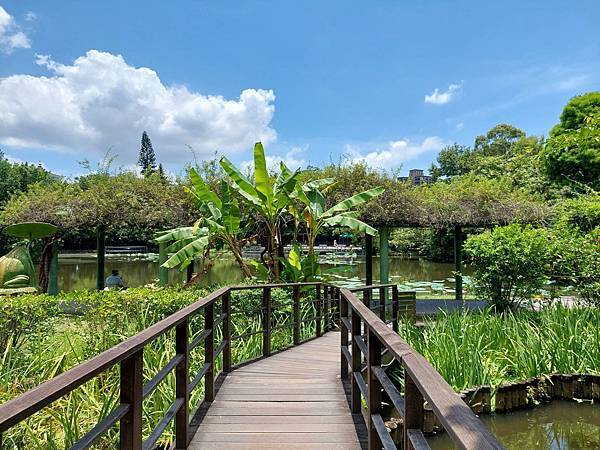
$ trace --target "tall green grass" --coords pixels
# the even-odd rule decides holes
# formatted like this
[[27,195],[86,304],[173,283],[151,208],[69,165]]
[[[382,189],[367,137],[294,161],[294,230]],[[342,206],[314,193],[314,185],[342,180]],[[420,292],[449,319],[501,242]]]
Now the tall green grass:
[[426,319],[422,327],[406,321],[400,325],[399,334],[421,354],[426,357],[447,381],[457,390],[484,384],[489,384],[495,387],[503,383],[555,373],[600,373],[600,308],[567,308],[559,306],[545,309],[539,312],[523,311],[494,314],[489,311],[477,313],[461,313],[441,314],[434,318]]

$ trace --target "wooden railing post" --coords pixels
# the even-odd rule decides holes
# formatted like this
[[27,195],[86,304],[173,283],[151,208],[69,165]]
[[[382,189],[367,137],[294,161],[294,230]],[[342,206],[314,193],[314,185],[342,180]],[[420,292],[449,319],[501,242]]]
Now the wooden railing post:
[[336,300],[335,305],[335,309],[336,313],[335,314],[336,318],[336,322],[338,326],[338,328],[340,327],[341,309],[341,290],[338,286],[335,289],[335,298]]
[[293,288],[293,341],[294,345],[300,344],[300,327],[301,323],[300,306],[300,294],[299,285],[294,285]]
[[398,289],[397,285],[393,285],[395,286],[392,286],[392,326],[393,330],[397,333],[399,329],[398,316],[398,303],[399,299],[398,294]]
[[355,377],[358,376],[362,376],[361,371],[361,352],[354,336],[361,336],[361,320],[359,314],[352,307],[352,318],[351,322],[352,330],[351,337],[352,341],[352,357],[351,396],[351,405],[352,413],[359,413],[361,406],[361,392]]
[[223,352],[223,371],[226,373],[230,372],[232,363],[231,360],[231,325],[232,321],[231,314],[231,298],[230,291],[226,291],[221,298],[222,302],[222,312],[225,316],[223,324],[223,339],[226,343]]
[[129,410],[120,420],[120,450],[142,450],[142,411],[143,389],[143,347],[120,363],[120,403],[129,405]]
[[177,365],[175,370],[176,386],[176,398],[183,399],[183,403],[176,414],[175,419],[176,448],[181,449],[187,448],[188,444],[189,404],[189,324],[189,319],[186,318],[183,322],[176,327],[176,353],[183,356],[181,362]]
[[367,308],[371,309],[371,289],[364,289],[363,292],[363,302],[367,307]]
[[331,291],[331,287],[330,286],[326,286],[324,290],[324,301],[323,299],[324,305],[323,309],[324,321],[324,330],[325,332],[329,331],[329,307]]
[[381,383],[373,371],[374,367],[381,367],[381,343],[370,328],[367,332],[367,345],[368,349],[367,368],[368,392],[368,446],[369,450],[380,450],[382,447],[382,443],[373,422],[373,416],[377,414],[381,414]]
[[271,352],[271,316],[272,312],[271,303],[271,289],[267,287],[268,288],[263,288],[263,347],[263,356],[268,357]]
[[205,330],[212,330],[205,338],[205,363],[210,364],[204,378],[205,382],[205,400],[208,402],[214,402],[214,338],[215,334],[214,325],[214,303],[209,303],[204,310],[204,324]]
[[322,308],[321,289],[322,285],[318,284],[316,287],[316,334],[319,338],[322,334]]
[[408,430],[414,429],[421,430],[423,423],[423,411],[424,407],[423,402],[423,396],[407,371],[404,371],[405,389],[405,400],[404,423],[404,449],[410,449],[412,448],[408,434]]
[[342,349],[344,348],[348,349],[348,334],[350,330],[347,329],[346,325],[343,321],[342,318],[348,319],[348,304],[347,300],[341,297],[341,294],[339,298],[340,306],[340,321],[341,343],[341,356],[340,354],[341,362],[341,378],[344,379],[348,377],[348,362],[346,357]]
[[381,287],[383,288],[379,288],[379,315],[380,319],[384,322],[386,322],[386,297],[387,287]]

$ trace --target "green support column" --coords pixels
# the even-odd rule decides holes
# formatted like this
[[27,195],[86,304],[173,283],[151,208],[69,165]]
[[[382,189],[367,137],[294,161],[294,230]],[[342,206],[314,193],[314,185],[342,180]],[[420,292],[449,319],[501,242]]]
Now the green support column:
[[457,225],[454,229],[454,250],[455,272],[455,299],[459,301],[463,301],[462,273],[463,269],[462,260],[462,230],[461,226]]
[[105,286],[105,230],[104,226],[99,226],[97,233],[97,290],[103,290]]
[[373,255],[373,245],[372,236],[368,234],[365,234],[365,258],[366,280],[366,285],[372,285],[373,279],[372,261]]
[[58,254],[59,244],[54,242],[52,249],[52,256],[49,269],[48,292],[49,295],[58,295]]
[[168,255],[166,250],[167,246],[166,243],[159,243],[159,282],[160,286],[166,286],[168,283],[168,269],[163,267],[162,268],[162,264],[167,261]]
[[380,283],[385,284],[389,283],[389,226],[383,226],[379,228],[380,248]]
[[[383,226],[379,228],[380,248],[380,284],[385,284],[389,283],[389,226]],[[387,303],[387,289],[383,290],[384,298],[379,300],[384,304]]]

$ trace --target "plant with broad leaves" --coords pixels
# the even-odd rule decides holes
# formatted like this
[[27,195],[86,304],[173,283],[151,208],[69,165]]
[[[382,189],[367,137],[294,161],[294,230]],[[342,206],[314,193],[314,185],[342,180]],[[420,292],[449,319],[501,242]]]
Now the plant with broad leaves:
[[291,201],[291,195],[294,191],[299,171],[292,172],[281,162],[280,167],[280,173],[273,177],[268,172],[263,145],[259,142],[254,145],[254,184],[236,168],[234,164],[225,157],[221,158],[220,164],[228,176],[230,187],[237,192],[260,217],[266,226],[268,233],[267,251],[269,255],[268,265],[275,279],[280,279],[280,270],[278,262],[278,253],[282,253],[282,244],[279,229],[279,221],[282,215],[286,210]]
[[239,237],[244,231],[241,226],[241,214],[237,199],[232,196],[232,192],[226,181],[221,183],[221,197],[211,190],[194,168],[189,171],[192,186],[184,188],[196,199],[202,216],[192,227],[180,227],[163,233],[155,240],[159,243],[168,242],[167,252],[174,254],[162,265],[167,268],[171,268],[179,266],[182,270],[189,265],[197,256],[206,255],[211,240],[220,239],[231,251],[245,276],[252,276],[252,271],[243,259],[242,250],[247,240]]

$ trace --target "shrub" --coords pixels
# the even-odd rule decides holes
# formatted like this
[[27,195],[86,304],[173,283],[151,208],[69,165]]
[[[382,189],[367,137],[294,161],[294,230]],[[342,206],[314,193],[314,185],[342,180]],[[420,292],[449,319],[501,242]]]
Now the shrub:
[[0,297],[0,349],[14,348],[18,348],[28,336],[38,333],[48,326],[49,320],[60,312],[55,298],[47,295],[30,295],[12,296],[8,296]]
[[472,282],[478,294],[489,299],[494,307],[500,311],[519,305],[521,301],[530,298],[544,286],[551,257],[547,232],[543,229],[533,228],[529,226],[523,227],[517,224],[513,224],[505,227],[499,227],[468,238],[465,244],[465,251],[471,258],[474,270]]

